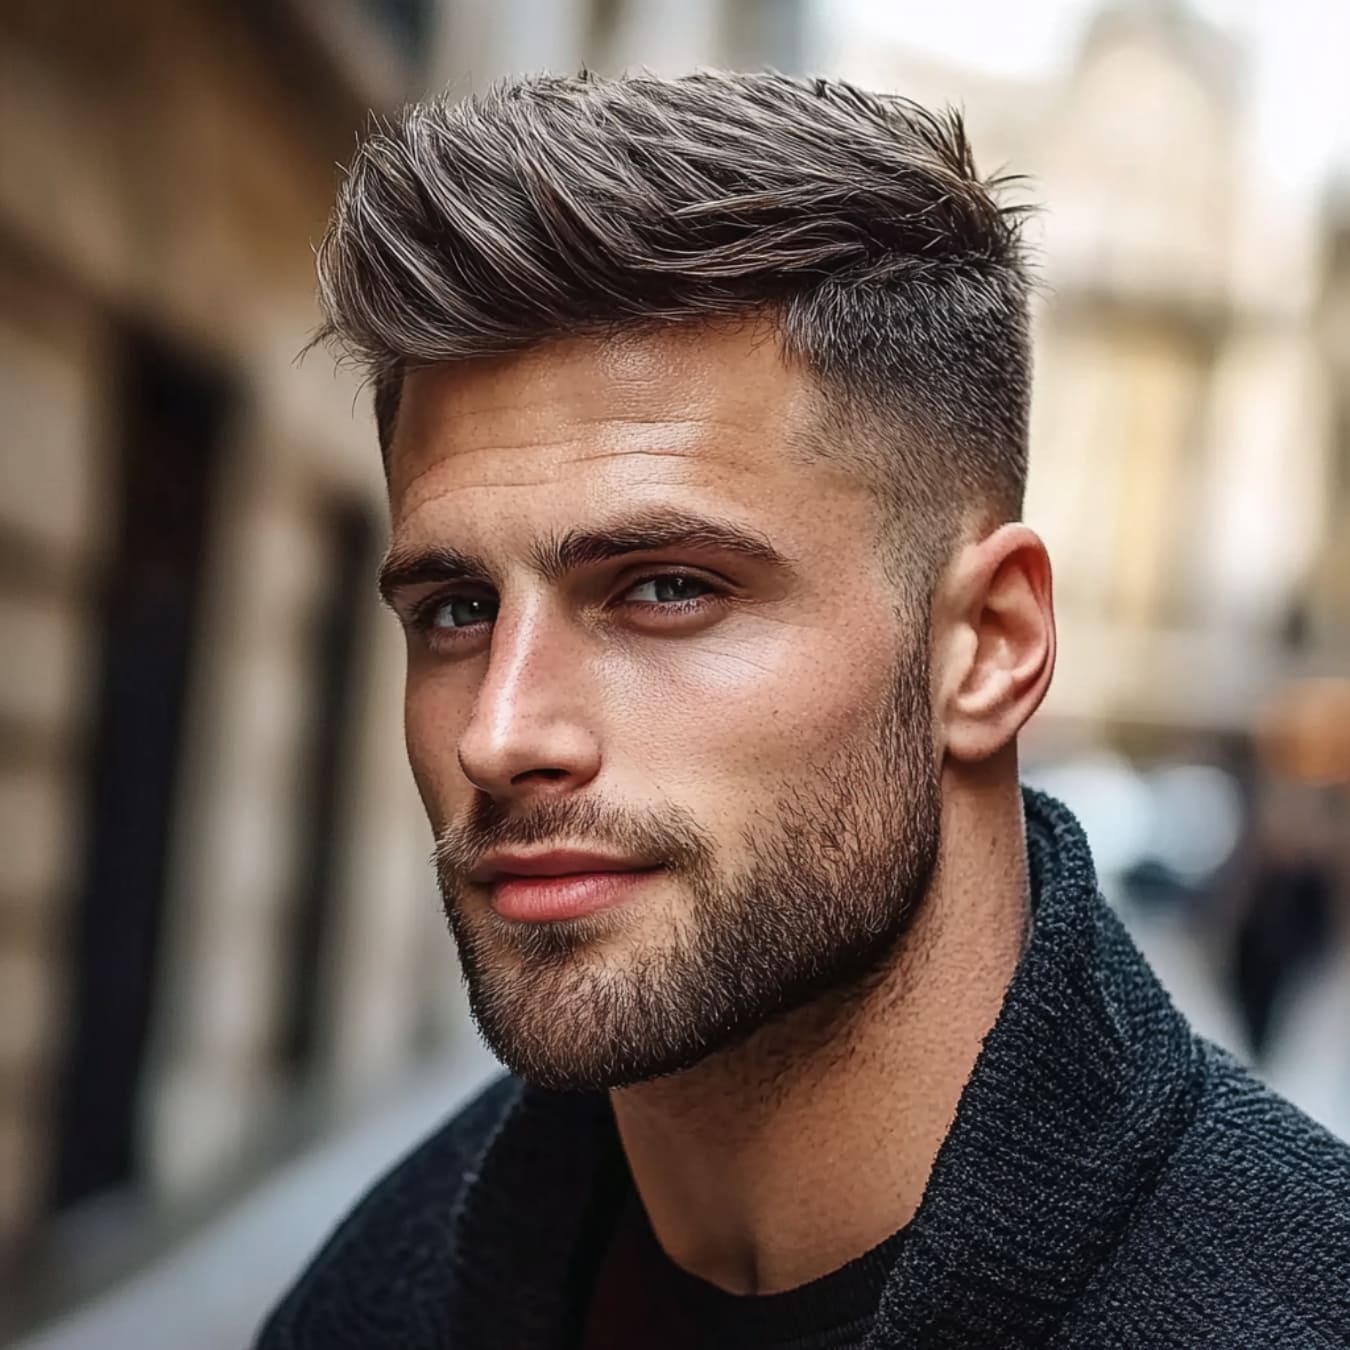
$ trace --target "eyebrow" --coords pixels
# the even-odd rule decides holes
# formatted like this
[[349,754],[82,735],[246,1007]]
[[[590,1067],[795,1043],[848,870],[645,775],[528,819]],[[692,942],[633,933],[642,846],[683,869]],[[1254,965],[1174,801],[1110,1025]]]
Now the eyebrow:
[[[659,508],[595,527],[575,527],[535,542],[528,555],[529,567],[548,583],[555,583],[570,571],[633,553],[679,548],[726,552],[790,573],[796,560],[781,553],[763,534],[742,523],[725,518],[711,517],[672,508]],[[492,586],[492,572],[483,558],[446,545],[404,547],[394,543],[386,554],[378,573],[378,592],[389,606],[402,588],[434,582],[457,581]]]

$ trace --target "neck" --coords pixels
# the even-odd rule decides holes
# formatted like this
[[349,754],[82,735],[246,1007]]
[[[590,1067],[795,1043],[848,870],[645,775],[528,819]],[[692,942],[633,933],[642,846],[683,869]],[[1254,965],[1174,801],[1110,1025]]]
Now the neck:
[[942,843],[934,882],[896,958],[869,989],[819,1001],[759,1030],[749,1040],[682,1073],[610,1093],[614,1115],[634,1181],[660,1245],[680,1267],[732,1293],[770,1293],[807,1283],[853,1260],[908,1222],[919,1206],[933,1164],[985,1036],[996,1019],[1024,943],[1029,903],[1024,826],[1015,765],[1011,777],[944,771]]

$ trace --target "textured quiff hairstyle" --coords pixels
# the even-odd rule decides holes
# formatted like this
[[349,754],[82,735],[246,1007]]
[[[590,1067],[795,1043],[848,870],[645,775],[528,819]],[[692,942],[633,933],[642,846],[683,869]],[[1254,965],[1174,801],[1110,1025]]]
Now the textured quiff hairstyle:
[[960,117],[825,79],[702,71],[682,78],[537,76],[503,81],[476,98],[416,103],[366,137],[350,167],[317,259],[325,323],[316,341],[331,340],[373,378],[381,448],[388,462],[403,373],[415,366],[511,352],[554,338],[670,324],[770,316],[789,357],[801,361],[823,394],[810,452],[850,463],[874,485],[910,584],[918,544],[930,563],[972,503],[992,520],[1018,518],[1024,492],[1029,385],[1028,284],[1018,237],[1025,207],[999,205],[995,193],[1011,180],[978,177]]

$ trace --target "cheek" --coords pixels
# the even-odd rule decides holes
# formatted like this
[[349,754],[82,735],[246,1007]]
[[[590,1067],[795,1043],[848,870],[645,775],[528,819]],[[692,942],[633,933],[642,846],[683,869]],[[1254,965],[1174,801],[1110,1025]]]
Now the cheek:
[[406,684],[404,702],[404,730],[407,753],[413,776],[425,807],[433,821],[447,819],[452,813],[449,808],[456,784],[463,784],[464,779],[458,763],[457,751],[461,730],[456,718],[456,702],[436,687],[435,682],[412,678]]
[[689,781],[699,792],[712,787],[731,803],[738,793],[753,793],[755,782],[788,781],[814,764],[829,764],[890,695],[894,666],[893,636],[879,628],[862,635],[773,624],[770,632],[757,633],[755,643],[702,653],[694,660],[671,663],[659,682],[660,701],[648,700],[643,719],[627,723],[635,743],[646,742],[655,760],[677,780]]

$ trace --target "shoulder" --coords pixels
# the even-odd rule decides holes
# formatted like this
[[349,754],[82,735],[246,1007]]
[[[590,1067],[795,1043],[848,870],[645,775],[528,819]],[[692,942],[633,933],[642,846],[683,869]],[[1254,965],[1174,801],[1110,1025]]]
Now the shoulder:
[[[1232,1346],[1344,1346],[1350,1339],[1350,1147],[1263,1085],[1227,1053],[1206,1042],[1198,1042],[1203,1068],[1197,1109],[1112,1260],[1086,1296],[1124,1337],[1109,1344],[1141,1346],[1211,1343],[1219,1331]],[[1055,1344],[1077,1344],[1071,1337]]]
[[1344,1312],[1350,1312],[1350,1147],[1262,1084],[1225,1051],[1201,1042],[1206,1071],[1199,1108],[1161,1180],[1155,1204],[1161,1211],[1185,1204],[1190,1233],[1231,1258],[1230,1270],[1297,1298],[1336,1293]]
[[[380,1178],[347,1214],[265,1322],[255,1343],[256,1350],[337,1350],[346,1346],[437,1344],[446,1296],[445,1279],[451,1256],[453,1219],[460,1195],[486,1145],[520,1090],[520,1081],[506,1074],[496,1079]],[[396,1287],[399,1326],[367,1327],[371,1309],[383,1309],[388,1321],[389,1292]]]

